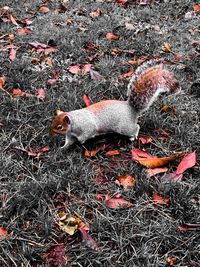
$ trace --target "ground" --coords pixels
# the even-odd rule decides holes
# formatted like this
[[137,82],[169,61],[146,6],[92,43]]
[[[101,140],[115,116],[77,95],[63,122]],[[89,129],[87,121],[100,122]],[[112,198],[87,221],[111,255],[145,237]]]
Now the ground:
[[[197,1],[147,1],[143,4],[138,1],[99,1],[59,1],[1,0],[0,7],[1,34],[0,39],[0,74],[1,80],[0,99],[1,103],[0,116],[0,231],[0,266],[9,266],[131,266],[170,266],[193,267],[200,266],[199,233],[197,229],[190,230],[187,225],[200,223],[200,196],[199,165],[200,153],[199,142],[200,138],[199,79],[199,51],[198,28],[199,18]],[[82,98],[85,93],[95,102],[104,99],[125,99],[128,82],[130,75],[122,76],[146,60],[159,57],[165,59],[182,86],[182,94],[159,99],[139,120],[140,130],[139,136],[146,135],[154,140],[148,144],[142,144],[138,139],[132,143],[125,137],[116,135],[99,137],[82,145],[77,143],[67,150],[59,148],[63,145],[63,138],[50,138],[49,127],[57,107],[66,111],[86,106]],[[177,152],[188,153],[195,152],[197,156],[197,165],[184,172],[182,180],[178,182],[163,183],[161,178],[163,174],[148,178],[146,174],[146,168],[130,158],[132,147],[139,148],[159,157],[175,156]],[[89,234],[95,241],[82,241],[80,230],[71,236],[59,229],[56,223],[60,210],[79,217],[89,228]],[[122,198],[133,204],[130,208],[109,208],[98,194],[113,196],[120,193]],[[115,184],[116,178],[125,174],[132,175],[136,181],[135,185],[127,191]],[[81,64],[82,70],[86,64],[92,64],[93,72],[72,73],[69,66]],[[85,149],[92,150],[104,144],[108,144],[93,157],[85,156]],[[153,199],[155,192],[169,200],[164,205],[156,203]],[[168,165],[168,173],[173,172],[180,159]],[[116,39],[108,40],[105,35],[110,32],[119,35]],[[118,150],[119,155],[111,156],[105,155],[105,151]],[[26,151],[38,152],[43,147],[48,151],[41,151],[41,155],[32,155]],[[13,89],[20,89],[21,96],[13,96]],[[164,105],[170,105],[168,110],[159,112]],[[46,96],[37,96],[39,88]],[[35,42],[45,44],[42,49]]]

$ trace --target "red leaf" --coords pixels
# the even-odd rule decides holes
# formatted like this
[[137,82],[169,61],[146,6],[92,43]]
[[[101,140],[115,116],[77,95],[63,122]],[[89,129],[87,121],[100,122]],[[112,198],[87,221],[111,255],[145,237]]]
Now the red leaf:
[[9,58],[13,61],[15,59],[17,50],[15,49],[17,48],[11,48],[9,55]]
[[[63,244],[59,244],[61,245],[55,245],[51,247],[43,254],[43,258],[45,259],[49,266],[55,267],[58,266],[66,264],[67,264],[66,260],[65,251],[65,245]],[[66,266],[68,265],[64,265]]]
[[190,153],[184,157],[178,166],[176,172],[177,174],[181,174],[186,170],[193,167],[196,163],[196,154],[197,153],[194,152]]
[[32,24],[34,22],[32,20],[25,18],[26,19],[22,19],[21,22],[22,23],[28,25]]
[[49,79],[48,78],[47,83],[52,84],[54,84],[59,78],[59,72],[58,72],[55,70],[53,70],[53,77],[55,78],[51,79]]
[[126,175],[119,176],[115,181],[115,183],[119,185],[120,186],[122,186],[126,191],[129,188],[134,186],[136,181],[135,182],[135,178],[132,176],[128,174],[124,174]]
[[111,40],[118,40],[120,37],[120,35],[111,33],[112,32],[110,32],[106,34],[106,39]]
[[146,171],[148,177],[151,177],[157,174],[164,172],[165,172],[169,169],[166,167],[162,167],[164,168],[160,168],[148,169]]
[[21,36],[29,34],[33,31],[32,30],[27,28],[22,28],[18,29],[18,34]]
[[154,156],[147,152],[141,150],[137,148],[135,148],[131,150],[132,155],[132,159],[135,160],[139,159],[140,158],[156,158],[158,157]]
[[47,6],[43,5],[39,7],[39,11],[43,13],[48,13],[50,10]]
[[86,106],[90,106],[92,103],[92,102],[88,95],[86,94],[84,94],[83,99],[84,102]]
[[133,203],[130,202],[122,198],[121,198],[117,195],[114,196],[114,197],[106,199],[105,202],[105,204],[109,207],[113,209],[122,208],[126,208],[133,207]]
[[73,65],[69,67],[68,66],[68,71],[73,74],[80,74],[81,70],[81,64],[75,64],[77,65]]
[[5,228],[0,226],[0,241],[4,239],[9,237],[9,234],[8,234],[6,229]]
[[38,89],[37,92],[37,98],[40,100],[44,100],[45,96],[45,90],[41,88],[42,89]]
[[92,65],[93,64],[87,63],[89,64],[84,64],[82,68],[82,74],[86,74],[86,73],[90,72]]
[[16,97],[14,96],[20,96],[25,97],[29,96],[29,94],[25,92],[24,92],[20,89],[16,88],[18,89],[13,89],[12,94],[12,96]]
[[79,230],[81,234],[82,238],[82,239],[88,247],[94,250],[98,250],[98,247],[96,241],[92,238],[90,234],[82,228],[80,229]]
[[97,8],[96,11],[95,11],[88,14],[92,17],[99,17],[101,13],[100,8]]
[[196,11],[200,11],[200,4],[197,4],[193,5],[193,10]]
[[169,203],[169,197],[168,196],[164,197],[160,195],[155,192],[153,192],[153,199],[154,203],[162,205],[168,205]]
[[119,4],[124,5],[128,3],[128,0],[115,0],[115,2]]

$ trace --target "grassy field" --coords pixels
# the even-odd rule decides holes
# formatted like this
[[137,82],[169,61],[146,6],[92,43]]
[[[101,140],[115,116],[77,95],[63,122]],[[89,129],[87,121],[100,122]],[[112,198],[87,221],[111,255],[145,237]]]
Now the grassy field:
[[[115,0],[73,1],[60,1],[0,0],[0,99],[1,103],[0,118],[0,266],[6,267],[67,266],[87,267],[92,266],[161,267],[165,266],[194,267],[200,266],[200,252],[199,231],[195,227],[191,230],[188,224],[200,224],[200,169],[198,164],[200,157],[200,129],[199,35],[198,30],[199,20],[198,1],[148,1],[143,5],[136,1],[125,1],[124,5]],[[103,99],[126,99],[126,92],[130,75],[124,75],[146,60],[159,57],[168,61],[182,87],[182,95],[161,98],[138,120],[141,127],[140,135],[151,137],[153,141],[143,145],[138,139],[132,143],[124,136],[112,135],[104,136],[90,140],[84,145],[76,143],[67,150],[59,148],[64,144],[64,139],[60,137],[54,139],[49,136],[49,126],[57,108],[67,111],[84,107],[83,95],[87,93],[94,103]],[[181,182],[162,182],[163,173],[149,178],[146,173],[146,168],[131,159],[131,149],[135,147],[160,157],[174,156],[177,152],[190,153],[196,151],[197,165],[185,171]],[[89,236],[84,237],[78,230],[73,236],[63,232],[56,224],[60,211],[79,217],[89,228]],[[111,208],[102,196],[116,197],[117,193],[120,198],[132,203],[131,207]],[[125,174],[133,175],[136,184],[127,191],[115,183],[116,178]],[[85,155],[86,149],[92,151],[100,147],[101,149],[93,158]],[[181,160],[169,164],[167,173],[173,172]],[[159,204],[154,199],[155,193],[167,200]],[[72,73],[70,67],[80,63],[78,74]],[[85,64],[92,64],[93,74],[84,71]],[[105,35],[110,32],[118,35],[116,39],[108,40]],[[117,150],[119,155],[110,156],[104,152]],[[165,112],[159,112],[164,105],[170,106]]]

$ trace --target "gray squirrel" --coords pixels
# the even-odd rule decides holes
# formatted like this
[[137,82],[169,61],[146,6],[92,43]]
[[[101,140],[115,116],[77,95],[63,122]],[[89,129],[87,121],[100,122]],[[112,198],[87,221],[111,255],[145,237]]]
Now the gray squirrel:
[[137,123],[138,118],[143,112],[147,110],[160,94],[167,92],[168,93],[177,93],[181,90],[178,81],[169,70],[165,67],[163,63],[159,63],[155,60],[151,60],[138,67],[135,73],[129,82],[127,94],[128,98],[126,101],[112,100],[107,100],[101,101],[84,108],[68,112],[64,112],[59,110],[56,111],[56,115],[53,120],[50,127],[50,134],[55,135],[60,134],[65,136],[65,143],[63,147],[68,147],[73,144],[77,140],[82,143],[89,139],[99,135],[113,132],[128,136],[131,141],[135,140],[138,135],[140,127]]

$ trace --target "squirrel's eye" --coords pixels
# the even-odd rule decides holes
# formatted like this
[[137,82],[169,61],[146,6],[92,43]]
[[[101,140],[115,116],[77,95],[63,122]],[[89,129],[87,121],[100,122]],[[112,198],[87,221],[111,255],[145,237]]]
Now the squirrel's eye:
[[57,128],[57,130],[62,130],[63,126],[62,128],[62,125],[58,125]]

